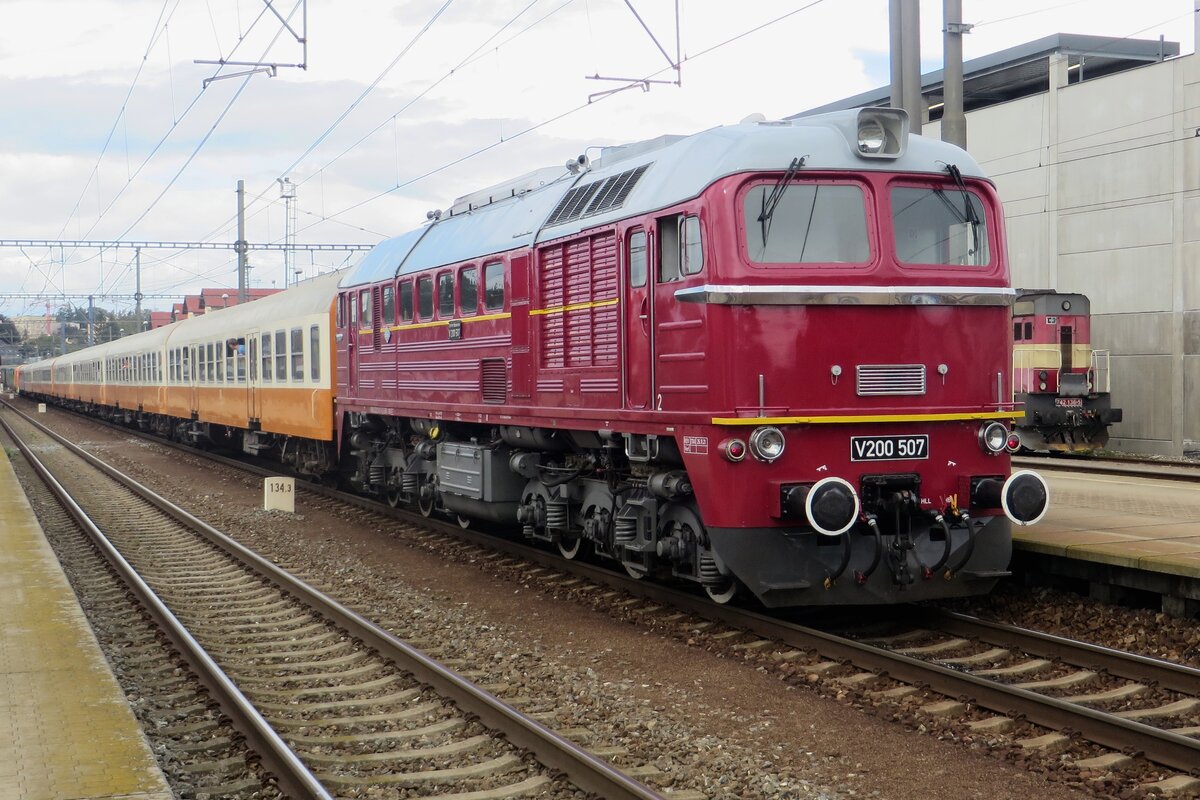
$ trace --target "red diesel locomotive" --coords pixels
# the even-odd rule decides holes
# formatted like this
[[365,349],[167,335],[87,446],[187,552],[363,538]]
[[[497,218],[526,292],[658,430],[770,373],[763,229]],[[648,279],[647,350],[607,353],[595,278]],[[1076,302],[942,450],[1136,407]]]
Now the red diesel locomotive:
[[603,150],[598,161],[578,160],[461,198],[421,229],[382,243],[342,280],[336,304],[337,421],[342,473],[356,488],[434,512],[520,525],[526,537],[555,544],[567,559],[588,552],[617,561],[632,575],[668,574],[697,583],[721,603],[744,587],[768,606],[882,603],[983,593],[1007,572],[1011,522],[1030,525],[1046,512],[1047,486],[1034,472],[1009,473],[1008,424],[1022,414],[1012,403],[1009,281],[1001,210],[994,189],[968,154],[953,146],[909,134],[903,110],[874,108],[775,122],[752,122]]
[[719,603],[746,589],[768,606],[884,603],[983,593],[1007,572],[1011,525],[1036,523],[1047,509],[1046,484],[1031,471],[1010,475],[1007,426],[1021,415],[1011,400],[1008,275],[1000,203],[978,166],[959,148],[908,134],[903,110],[864,109],[793,120],[747,123],[613,148],[461,198],[418,230],[381,243],[345,275],[322,277],[278,295],[21,368],[16,377],[21,392],[190,442],[219,444],[275,457],[304,475],[331,476],[396,505],[519,526],[527,538],[554,544],[567,559],[589,554],[619,563],[634,576],[674,576],[701,586]]

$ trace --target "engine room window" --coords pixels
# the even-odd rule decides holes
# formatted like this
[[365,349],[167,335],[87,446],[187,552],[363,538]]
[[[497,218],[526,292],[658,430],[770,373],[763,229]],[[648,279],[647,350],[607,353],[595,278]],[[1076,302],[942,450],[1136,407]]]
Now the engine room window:
[[418,302],[418,312],[421,319],[432,319],[433,313],[433,278],[427,276],[419,279],[417,284]]
[[387,326],[394,324],[395,318],[395,291],[393,286],[390,285],[383,287],[383,298],[382,325]]
[[453,317],[455,312],[454,297],[454,277],[452,273],[442,273],[438,275],[438,311],[439,317],[444,318]]
[[504,292],[504,268],[502,263],[497,262],[485,265],[485,309],[490,310],[498,310],[503,308],[505,303]]
[[683,275],[692,275],[699,274],[703,269],[704,262],[702,245],[700,219],[696,216],[689,216],[684,218],[681,227],[681,242],[680,246],[681,260],[681,271]]
[[405,281],[399,285],[400,301],[400,320],[403,322],[410,322],[413,318],[413,289],[411,281]]
[[956,189],[897,187],[891,191],[893,225],[897,258],[903,263],[963,266],[984,266],[990,263],[985,207],[976,195]]
[[798,183],[785,184],[763,183],[752,187],[744,196],[743,207],[748,256],[751,262],[766,265],[849,263],[860,264],[869,260],[870,256],[863,190],[857,185]]
[[460,279],[459,288],[459,303],[460,313],[464,315],[472,315],[478,312],[478,273],[477,268],[472,266],[462,269],[459,274]]
[[372,329],[372,315],[371,294],[371,290],[364,290],[359,294],[359,298],[361,329]]
[[629,271],[630,287],[640,287],[645,286],[648,276],[648,260],[646,236],[645,231],[639,230],[632,233],[629,238],[629,251],[628,255]]

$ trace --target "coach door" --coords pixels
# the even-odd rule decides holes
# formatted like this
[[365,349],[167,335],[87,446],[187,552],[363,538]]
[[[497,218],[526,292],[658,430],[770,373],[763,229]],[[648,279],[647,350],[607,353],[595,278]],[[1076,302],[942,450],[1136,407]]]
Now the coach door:
[[248,363],[246,367],[247,395],[247,415],[249,420],[253,421],[261,419],[260,379],[259,330],[254,330],[246,334]]
[[653,304],[650,277],[650,245],[648,233],[643,228],[634,228],[625,233],[623,261],[625,265],[624,281],[626,301],[623,305],[625,309],[625,356],[623,361],[626,408],[641,409],[650,407],[653,381]]

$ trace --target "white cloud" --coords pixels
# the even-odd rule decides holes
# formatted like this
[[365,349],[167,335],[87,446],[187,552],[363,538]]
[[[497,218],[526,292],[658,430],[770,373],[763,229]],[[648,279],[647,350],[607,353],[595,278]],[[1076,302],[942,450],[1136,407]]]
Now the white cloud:
[[[587,75],[673,79],[665,58],[622,0],[538,0],[503,33],[497,34],[530,0],[455,0],[423,37],[416,35],[445,0],[310,3],[308,10],[308,69],[254,76],[191,164],[129,236],[190,241],[218,231],[218,240],[231,241],[237,179],[265,199],[251,205],[248,239],[264,242],[283,238],[283,210],[273,181],[315,141],[411,41],[416,43],[360,105],[292,173],[299,187],[301,241],[373,241],[420,224],[428,208],[447,206],[455,197],[544,165],[560,163],[586,148],[733,123],[755,111],[776,118],[883,85],[887,80],[887,0],[829,0],[767,25],[806,4],[784,0],[682,1],[683,85],[630,89],[588,105],[588,95],[623,85],[585,79]],[[201,93],[201,81],[215,70],[193,59],[301,61],[302,49],[281,27],[258,0],[0,0],[0,187],[0,236],[105,238],[120,235],[154,202],[239,90],[241,79],[220,80]],[[964,19],[981,23],[964,42],[967,59],[1059,32],[1154,38],[1161,32],[1192,51],[1192,0],[1089,0],[1085,2],[964,0]],[[181,291],[236,281],[230,253],[145,253],[144,291]],[[110,284],[132,255],[78,251],[51,271],[53,286],[82,294]],[[38,291],[47,280],[15,249],[0,249],[0,291]],[[635,0],[634,5],[665,50],[675,54],[674,0]],[[941,2],[923,0],[922,53],[927,64],[941,61]],[[88,178],[139,65],[143,69],[94,182]],[[254,254],[258,283],[283,280],[279,254]],[[196,96],[196,105],[134,181],[130,175]],[[490,151],[394,191],[387,190],[490,146]],[[170,23],[141,63],[159,14],[165,11]],[[382,122],[382,128],[338,160],[333,159]],[[319,254],[313,265],[339,263],[343,255]],[[517,133],[568,112],[566,116],[516,139]],[[763,29],[726,45],[736,34],[766,24]],[[36,260],[59,258],[45,250],[28,254]],[[296,0],[274,0],[286,15]],[[117,288],[132,292],[132,277],[125,276]],[[311,223],[357,205],[331,222]],[[444,77],[479,47],[474,59]]]

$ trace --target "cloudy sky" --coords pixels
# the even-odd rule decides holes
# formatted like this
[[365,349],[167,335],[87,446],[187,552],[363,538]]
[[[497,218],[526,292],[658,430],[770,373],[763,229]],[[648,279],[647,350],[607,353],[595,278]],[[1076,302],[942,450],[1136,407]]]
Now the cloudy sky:
[[[288,175],[296,185],[298,242],[372,243],[420,225],[428,209],[447,207],[455,197],[601,146],[736,122],[754,112],[779,118],[888,83],[887,0],[680,0],[679,46],[683,56],[681,87],[659,84],[593,97],[626,84],[586,76],[675,80],[667,60],[629,5],[672,58],[677,47],[673,0],[308,0],[307,55],[292,33],[304,31],[303,5],[296,0],[162,0],[0,0],[0,239],[201,241],[232,242],[238,178],[246,180],[249,242],[281,242],[285,212],[276,179]],[[967,60],[1058,32],[1155,39],[1161,34],[1193,52],[1193,0],[963,0],[964,20],[977,26],[963,42]],[[131,308],[133,251],[35,247],[0,247],[0,314],[38,314],[67,295],[99,294],[98,305],[119,310]],[[142,288],[150,308],[168,308],[173,297],[207,286],[237,286],[234,256],[226,251],[143,250]],[[921,0],[923,69],[941,67],[941,0]],[[251,253],[254,286],[284,285],[281,254]],[[203,82],[247,68],[194,63],[197,59],[301,64],[308,67]],[[298,254],[298,265],[309,275],[355,258],[347,253]]]

